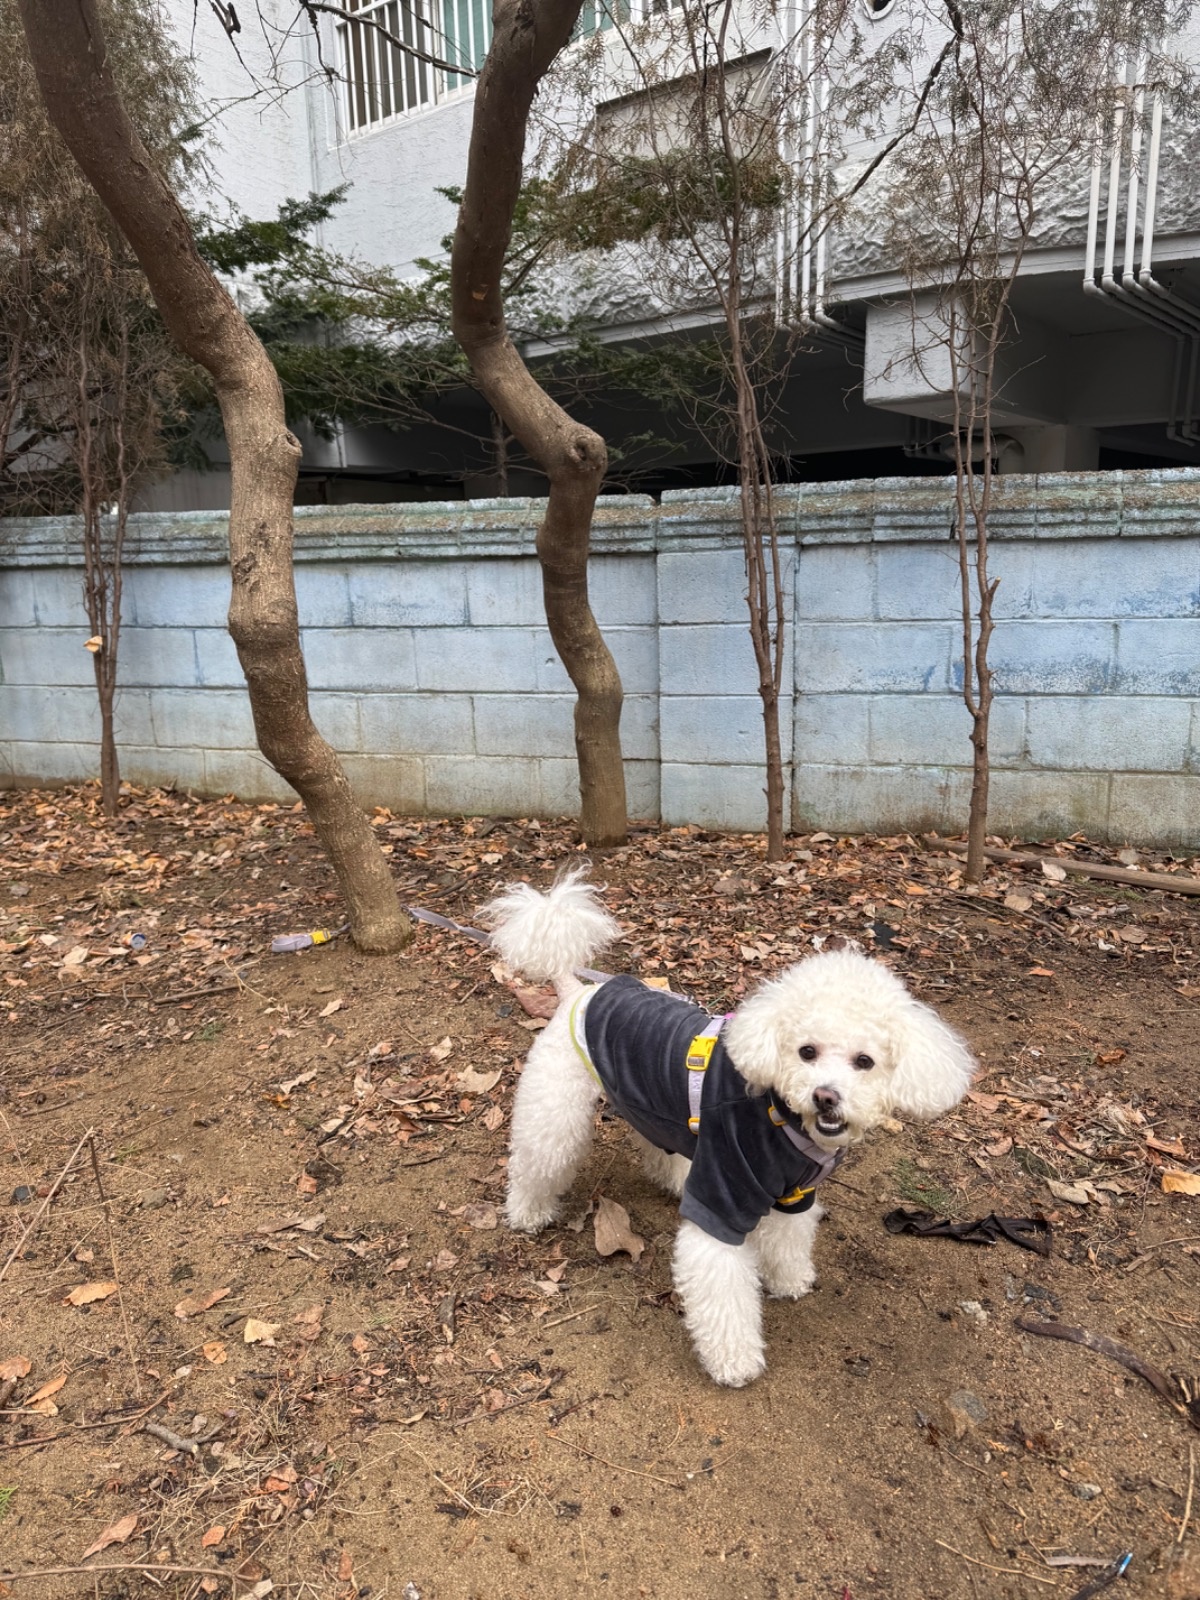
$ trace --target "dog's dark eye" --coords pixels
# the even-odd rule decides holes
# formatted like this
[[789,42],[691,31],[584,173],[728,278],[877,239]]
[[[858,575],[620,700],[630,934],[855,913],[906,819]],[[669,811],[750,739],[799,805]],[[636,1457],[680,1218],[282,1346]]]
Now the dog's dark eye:
[[811,1044],[804,1044],[799,1049],[799,1055],[802,1060],[812,1062],[818,1057],[818,1048]]
[[864,1053],[860,1053],[854,1058],[853,1065],[856,1070],[864,1071],[869,1070],[875,1065],[874,1059],[869,1055]]

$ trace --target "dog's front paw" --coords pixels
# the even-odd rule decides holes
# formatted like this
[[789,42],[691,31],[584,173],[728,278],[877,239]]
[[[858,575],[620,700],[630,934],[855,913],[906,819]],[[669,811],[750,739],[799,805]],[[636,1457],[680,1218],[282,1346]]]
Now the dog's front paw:
[[765,1354],[742,1351],[735,1354],[720,1355],[710,1354],[702,1357],[702,1363],[711,1378],[720,1385],[736,1388],[743,1387],[761,1377],[766,1369]]
[[763,1286],[769,1297],[777,1299],[800,1299],[812,1291],[817,1282],[815,1269],[809,1268],[789,1273],[777,1272],[763,1278]]
[[505,1205],[505,1217],[509,1227],[515,1231],[533,1234],[539,1233],[557,1219],[559,1208],[557,1203],[542,1203],[518,1202],[510,1196]]

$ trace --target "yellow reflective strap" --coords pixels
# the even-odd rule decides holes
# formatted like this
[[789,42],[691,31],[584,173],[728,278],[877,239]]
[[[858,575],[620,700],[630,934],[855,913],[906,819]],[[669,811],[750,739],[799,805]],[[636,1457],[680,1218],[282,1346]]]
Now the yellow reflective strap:
[[813,1186],[806,1187],[798,1187],[788,1194],[781,1197],[776,1203],[780,1205],[788,1205],[797,1203],[813,1192]]
[[579,1041],[576,1029],[578,1008],[585,995],[591,992],[591,988],[585,988],[576,998],[572,1004],[569,1014],[568,1023],[570,1036],[576,1052],[591,1076],[599,1087],[603,1090],[603,1083],[590,1057]]

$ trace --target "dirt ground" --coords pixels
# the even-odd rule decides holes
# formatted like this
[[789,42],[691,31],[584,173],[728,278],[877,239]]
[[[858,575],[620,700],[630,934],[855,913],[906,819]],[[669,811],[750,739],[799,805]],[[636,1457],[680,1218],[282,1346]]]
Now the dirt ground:
[[[301,811],[131,791],[111,824],[87,789],[0,796],[0,1594],[22,1599],[284,1595],[329,1600],[561,1600],[572,1595],[747,1600],[974,1600],[1078,1594],[1102,1569],[1060,1559],[1134,1557],[1114,1596],[1200,1598],[1196,1428],[1140,1375],[1093,1350],[1019,1329],[1045,1317],[1113,1339],[1186,1386],[1200,1373],[1200,1201],[1185,1192],[1200,1160],[1200,901],[1063,875],[1058,860],[1115,859],[1080,839],[1041,846],[1049,870],[993,869],[981,890],[966,889],[955,861],[910,839],[792,839],[785,864],[767,865],[759,838],[644,829],[595,867],[628,934],[604,964],[664,980],[716,1010],[829,935],[858,937],[967,1034],[982,1062],[974,1096],[938,1124],[882,1134],[853,1153],[829,1188],[813,1295],[768,1305],[769,1374],[742,1392],[715,1387],[692,1359],[670,1284],[673,1202],[646,1186],[619,1125],[605,1121],[562,1225],[531,1241],[498,1223],[512,1089],[538,1020],[469,937],[423,925],[402,957],[364,958],[347,941],[272,957],[271,935],[337,923],[339,899]],[[578,853],[567,825],[402,818],[375,816],[405,901],[469,923],[494,887],[517,876],[542,884]],[[1052,1253],[888,1233],[881,1217],[900,1204],[961,1218],[1046,1216]],[[624,1206],[645,1250],[601,1257],[589,1213],[601,1195]],[[1142,866],[1200,876],[1200,862],[1143,855]]]

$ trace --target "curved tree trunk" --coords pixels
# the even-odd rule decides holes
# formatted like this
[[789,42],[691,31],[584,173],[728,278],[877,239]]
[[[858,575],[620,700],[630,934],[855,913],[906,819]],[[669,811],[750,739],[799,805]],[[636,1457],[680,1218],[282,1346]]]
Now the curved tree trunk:
[[214,381],[230,452],[232,479],[229,531],[233,590],[228,625],[246,678],[259,746],[269,763],[301,796],[340,881],[355,942],[366,951],[399,950],[412,933],[387,866],[335,753],[314,727],[308,709],[306,671],[300,647],[292,558],[292,501],[301,447],[287,427],[279,379],[263,347],[232,300],[198,254],[188,219],[131,124],[111,73],[95,0],[18,0],[27,42],[48,115],[136,254],[171,335],[185,353],[209,371]]
[[495,0],[493,41],[477,86],[467,177],[455,235],[452,259],[453,331],[469,360],[480,391],[549,480],[548,508],[537,538],[548,626],[556,649],[576,689],[575,734],[581,797],[580,831],[589,846],[619,844],[627,835],[626,791],[619,735],[622,693],[619,674],[589,605],[587,578],[588,545],[595,500],[607,466],[606,446],[597,433],[575,422],[537,383],[507,333],[500,285],[521,178],[528,115],[536,87],[572,33],[582,0]]

